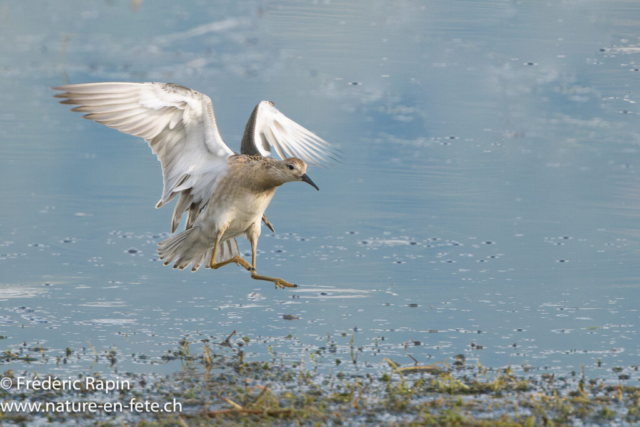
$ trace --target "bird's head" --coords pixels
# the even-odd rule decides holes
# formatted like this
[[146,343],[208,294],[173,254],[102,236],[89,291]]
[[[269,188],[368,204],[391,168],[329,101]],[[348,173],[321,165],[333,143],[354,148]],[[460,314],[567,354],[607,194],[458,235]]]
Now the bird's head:
[[302,181],[307,183],[319,190],[315,183],[310,179],[306,173],[307,165],[303,160],[291,157],[279,162],[277,169],[281,179],[285,183],[287,182]]

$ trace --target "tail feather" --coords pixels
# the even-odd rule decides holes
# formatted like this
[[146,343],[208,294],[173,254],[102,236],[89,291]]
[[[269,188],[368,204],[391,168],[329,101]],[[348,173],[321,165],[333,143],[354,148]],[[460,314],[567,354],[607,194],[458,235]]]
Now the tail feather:
[[236,239],[232,238],[233,239],[228,239],[223,242],[219,249],[217,253],[215,262],[222,262],[240,254],[239,248]]
[[[196,227],[185,230],[159,243],[158,253],[165,266],[174,263],[173,268],[185,269],[190,263],[192,266],[191,271],[197,271],[203,263],[208,269],[213,251],[213,247],[206,248],[206,244],[203,240],[198,232],[200,228]],[[220,243],[216,255],[215,263],[222,262],[240,254],[239,248],[235,238],[231,238]]]
[[[225,261],[233,257],[240,255],[239,247],[235,238],[230,238],[220,243],[216,255],[215,263],[219,263]],[[204,258],[206,261],[205,268],[210,268],[209,262],[213,254],[213,248],[210,248],[207,252]]]
[[[180,193],[180,197],[176,203],[173,214],[171,224],[171,233],[175,232],[178,227],[180,221],[183,214],[189,207],[193,201],[194,197],[189,189],[184,191]],[[186,228],[190,228],[190,224],[189,226]]]
[[196,260],[192,262],[192,266],[191,271],[193,272],[197,271],[202,264],[204,262],[207,260],[206,256],[206,252],[205,254],[200,255]]
[[210,267],[210,261],[212,257],[213,249],[214,248],[210,248],[206,253],[204,257],[204,260],[206,260],[204,263],[204,267],[207,269],[211,268]]
[[158,252],[160,256],[160,259],[164,261],[164,265],[168,265],[173,262],[176,261],[174,268],[184,268],[190,263],[194,253],[197,255],[198,249],[196,243],[198,236],[195,232],[197,228],[191,228],[173,236],[159,243]]
[[185,228],[191,228],[193,225],[203,207],[201,203],[192,203],[188,210],[187,218]]
[[160,243],[159,251],[161,255],[161,259],[164,259],[164,253],[172,255],[185,239],[188,237],[189,233],[180,233],[175,236]]

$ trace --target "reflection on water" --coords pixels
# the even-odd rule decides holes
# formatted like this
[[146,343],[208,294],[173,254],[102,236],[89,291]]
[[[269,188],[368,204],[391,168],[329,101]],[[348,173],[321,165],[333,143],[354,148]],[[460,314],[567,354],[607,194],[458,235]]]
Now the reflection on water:
[[37,296],[43,293],[43,289],[41,289],[25,286],[20,286],[4,285],[0,287],[0,301],[5,301],[8,299],[13,299],[32,298]]
[[[272,358],[270,352],[294,361],[315,350],[329,366],[337,358],[350,359],[352,338],[359,354],[356,369],[378,368],[386,356],[401,362],[439,360],[463,354],[488,366],[526,365],[566,372],[585,366],[603,376],[614,366],[636,364],[640,351],[638,335],[638,227],[640,183],[637,172],[640,126],[637,119],[639,6],[623,1],[566,2],[546,5],[492,1],[298,2],[241,1],[226,4],[143,2],[134,11],[127,2],[44,2],[36,10],[17,0],[3,3],[0,66],[0,180],[0,219],[0,332],[6,347],[44,344],[53,351],[93,344],[99,351],[116,346],[120,370],[144,371],[181,338],[223,341],[235,329],[248,358]],[[263,233],[259,258],[261,271],[303,285],[294,291],[275,290],[233,267],[193,274],[165,269],[156,258],[156,244],[167,237],[170,209],[153,210],[161,191],[160,167],[143,142],[80,119],[52,100],[49,86],[100,80],[174,81],[211,95],[224,139],[237,150],[246,120],[257,101],[270,99],[286,114],[344,150],[344,161],[338,168],[313,170],[320,194],[299,185],[281,189],[267,212],[278,233]]]

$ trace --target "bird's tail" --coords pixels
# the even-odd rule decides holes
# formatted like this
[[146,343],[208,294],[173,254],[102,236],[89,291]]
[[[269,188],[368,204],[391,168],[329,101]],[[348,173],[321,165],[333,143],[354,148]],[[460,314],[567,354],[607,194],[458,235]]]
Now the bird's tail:
[[[164,265],[168,265],[175,261],[173,268],[185,269],[190,263],[192,266],[191,271],[197,271],[205,261],[207,269],[213,253],[213,247],[208,247],[201,238],[200,233],[196,232],[197,228],[190,228],[174,236],[159,243],[158,251],[160,259],[164,261]],[[240,254],[236,239],[227,239],[219,244],[215,262],[221,262]]]
[[[219,263],[225,261],[233,257],[240,255],[239,247],[235,238],[230,238],[220,243],[216,255],[215,263]],[[205,268],[211,268],[209,263],[211,259],[213,251],[213,248],[210,248],[204,257],[205,261],[206,259]]]

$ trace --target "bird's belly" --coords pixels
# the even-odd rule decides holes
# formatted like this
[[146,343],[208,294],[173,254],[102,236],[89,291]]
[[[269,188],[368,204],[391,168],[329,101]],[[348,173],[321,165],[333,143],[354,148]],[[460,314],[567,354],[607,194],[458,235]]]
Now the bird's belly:
[[228,216],[229,220],[228,227],[223,235],[223,239],[235,237],[242,235],[253,224],[261,221],[262,216],[272,198],[272,194],[262,197],[257,197],[253,196],[238,200],[230,211]]
[[254,216],[252,217],[240,217],[236,216],[235,218],[231,220],[228,227],[225,231],[223,235],[223,240],[230,238],[237,237],[245,233],[246,230],[255,222],[261,218],[261,214],[259,217]]

